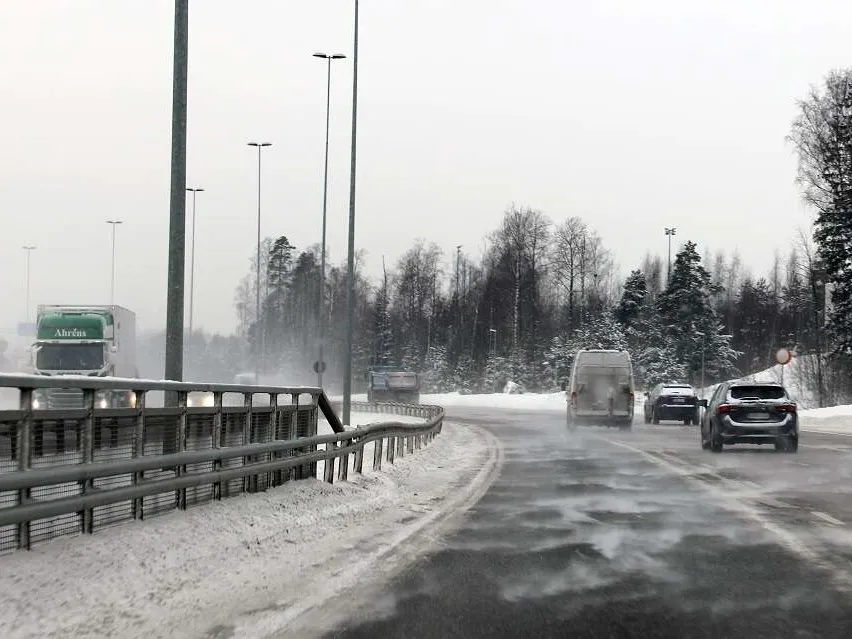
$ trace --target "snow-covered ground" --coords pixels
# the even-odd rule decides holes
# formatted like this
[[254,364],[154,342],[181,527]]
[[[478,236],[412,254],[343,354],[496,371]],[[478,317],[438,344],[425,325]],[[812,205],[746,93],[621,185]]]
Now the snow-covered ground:
[[[263,636],[267,630],[278,627],[306,605],[314,605],[375,568],[383,552],[466,503],[474,493],[479,494],[495,478],[501,458],[498,441],[484,429],[445,423],[443,431],[430,445],[391,464],[384,462],[382,472],[372,472],[372,455],[365,457],[364,475],[350,474],[350,480],[330,485],[311,480],[296,482],[263,493],[247,495],[101,531],[91,536],[61,538],[27,551],[0,557],[0,613],[4,637],[179,637],[220,636]],[[384,421],[393,416],[357,414],[353,422]]]

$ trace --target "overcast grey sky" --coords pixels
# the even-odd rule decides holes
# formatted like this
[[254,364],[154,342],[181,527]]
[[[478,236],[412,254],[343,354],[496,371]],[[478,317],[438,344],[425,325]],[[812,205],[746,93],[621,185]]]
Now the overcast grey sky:
[[[754,271],[768,268],[775,247],[786,248],[798,225],[810,223],[795,186],[795,159],[785,139],[799,99],[831,69],[852,64],[852,3],[847,0],[721,0],[699,3],[670,0],[570,2],[535,0],[361,0],[357,246],[368,251],[368,273],[377,274],[383,254],[393,262],[418,236],[433,240],[449,252],[460,243],[475,256],[511,201],[541,209],[556,221],[579,214],[599,231],[624,271],[636,266],[646,250],[665,252],[664,226],[678,226],[678,240],[740,251]],[[110,218],[119,218],[116,302],[135,310],[143,329],[164,325],[169,185],[173,4],[171,0],[33,0],[0,3],[0,180],[0,269],[3,285],[0,327],[13,326],[25,316],[24,244],[34,244],[31,303],[109,303]],[[245,142],[260,139],[275,143],[264,155],[263,235],[287,235],[300,249],[319,241],[325,88],[325,63],[310,56],[316,50],[351,54],[351,0],[190,0],[188,181],[208,189],[198,197],[195,325],[227,333],[234,327],[233,291],[248,267],[256,236],[256,156]],[[344,258],[348,196],[351,60],[333,68],[329,249],[334,263]]]

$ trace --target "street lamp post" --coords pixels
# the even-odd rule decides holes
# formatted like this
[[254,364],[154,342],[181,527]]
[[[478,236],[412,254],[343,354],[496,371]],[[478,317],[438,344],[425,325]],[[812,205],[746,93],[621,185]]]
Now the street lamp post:
[[358,57],[358,0],[354,0],[353,62],[352,110],[351,135],[349,221],[347,267],[347,337],[344,372],[342,418],[344,424],[350,424],[352,373],[352,362],[353,346],[355,293],[354,288],[354,239],[356,176],[357,100]]
[[670,280],[671,272],[671,244],[672,238],[676,233],[676,227],[670,228],[665,228],[665,234],[668,238],[668,250],[667,273],[667,285]]
[[30,274],[31,252],[37,248],[33,245],[26,245],[21,248],[26,251],[26,269],[25,273],[26,283],[26,320],[28,324],[30,320]]
[[[180,381],[183,377],[183,354],[185,258],[185,203],[186,173],[188,48],[188,10],[189,0],[175,0],[172,106],[171,159],[170,196],[166,321],[165,379]],[[176,392],[168,391],[165,397],[165,406],[178,406],[178,396]],[[175,444],[164,446],[164,452],[169,453]]]
[[111,270],[111,282],[110,303],[111,307],[115,305],[115,273],[116,265],[115,258],[116,236],[116,227],[124,222],[120,220],[107,220],[106,222],[112,226],[112,247]]
[[330,117],[330,98],[331,64],[332,60],[344,59],[346,56],[342,54],[334,54],[316,53],[312,56],[327,60],[327,90],[324,163],[323,186],[322,221],[321,258],[321,273],[320,277],[318,318],[319,326],[319,338],[317,368],[318,386],[322,387],[323,380],[325,327],[324,306],[326,258],[327,197],[328,176],[329,139]]
[[263,351],[265,347],[265,322],[262,331],[261,328],[260,297],[261,231],[261,150],[272,145],[268,142],[249,142],[248,145],[257,149],[257,167],[258,171],[257,192],[257,238],[256,271],[256,331],[260,331],[260,348],[255,363],[255,384],[259,384],[259,376],[262,366]]
[[192,212],[191,235],[191,254],[190,277],[188,332],[189,346],[191,351],[192,342],[193,322],[194,294],[194,277],[196,222],[196,194],[205,190],[205,188],[186,188],[187,192],[192,192]]

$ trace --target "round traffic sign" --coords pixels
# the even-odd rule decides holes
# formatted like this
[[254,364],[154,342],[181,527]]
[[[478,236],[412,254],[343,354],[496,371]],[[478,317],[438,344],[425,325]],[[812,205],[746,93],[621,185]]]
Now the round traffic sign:
[[320,373],[324,373],[326,369],[326,362],[322,361],[315,361],[313,365],[313,369],[315,373],[320,374]]
[[788,364],[792,360],[792,355],[788,349],[784,348],[780,348],[775,354],[776,360],[779,364],[784,365]]

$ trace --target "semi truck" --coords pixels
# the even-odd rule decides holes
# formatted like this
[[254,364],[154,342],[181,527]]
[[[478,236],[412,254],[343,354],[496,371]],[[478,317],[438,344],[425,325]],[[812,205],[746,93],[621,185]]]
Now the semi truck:
[[[36,340],[32,347],[33,374],[49,376],[76,375],[106,377],[137,378],[135,313],[127,309],[116,305],[88,306],[40,305],[37,312],[36,329]],[[83,394],[81,389],[41,389],[34,398],[34,407],[48,409],[83,407]],[[96,396],[96,408],[117,408],[133,406],[134,394],[128,391],[99,391]]]
[[387,401],[414,404],[420,404],[420,377],[416,372],[410,371],[398,366],[385,365],[383,366],[372,366],[366,373],[365,377],[368,385],[367,390],[367,402]]

